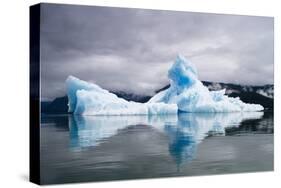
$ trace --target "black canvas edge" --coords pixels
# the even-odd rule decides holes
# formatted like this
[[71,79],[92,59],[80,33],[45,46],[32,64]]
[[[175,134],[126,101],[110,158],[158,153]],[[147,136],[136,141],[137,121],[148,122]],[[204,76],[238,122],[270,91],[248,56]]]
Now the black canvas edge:
[[29,152],[30,156],[29,157],[29,181],[40,185],[40,3],[29,7],[29,38],[30,52],[29,56],[30,60],[30,73],[29,82],[30,86],[29,91],[29,124],[30,128],[29,129],[30,133],[29,144],[30,149]]

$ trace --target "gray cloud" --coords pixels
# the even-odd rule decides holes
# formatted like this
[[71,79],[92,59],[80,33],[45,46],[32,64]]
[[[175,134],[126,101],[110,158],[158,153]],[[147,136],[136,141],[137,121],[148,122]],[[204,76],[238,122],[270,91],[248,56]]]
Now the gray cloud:
[[259,85],[273,83],[273,47],[274,41],[273,18],[264,17],[209,14],[169,11],[161,11],[134,9],[96,7],[86,6],[70,6],[50,4],[43,4],[41,18],[41,49],[42,97],[49,100],[65,94],[64,82],[68,75],[73,75],[85,80],[94,82],[104,88],[112,90],[122,90],[142,94],[152,94],[156,90],[168,83],[167,71],[178,53],[183,54],[197,66],[200,79],[204,80]]

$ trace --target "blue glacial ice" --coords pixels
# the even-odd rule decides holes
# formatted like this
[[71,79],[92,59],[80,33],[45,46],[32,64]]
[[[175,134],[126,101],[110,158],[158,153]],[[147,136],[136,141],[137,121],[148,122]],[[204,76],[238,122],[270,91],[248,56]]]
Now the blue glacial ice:
[[118,97],[114,94],[94,84],[86,82],[72,76],[69,76],[66,81],[67,88],[69,112],[76,114],[91,115],[127,115],[164,114],[177,114],[178,109],[176,104],[167,104],[163,102],[153,103],[140,103],[131,101],[127,101],[123,99]]
[[175,62],[168,72],[168,76],[170,80],[170,87],[165,90],[160,92],[151,98],[148,103],[154,103],[163,102],[169,104],[177,104],[179,111],[186,112],[232,112],[255,111],[261,111],[265,108],[258,104],[248,104],[243,102],[238,98],[229,97],[225,95],[225,90],[213,91],[209,91],[198,78],[198,74],[195,66],[189,61],[182,56],[178,55]]
[[174,63],[168,72],[168,77],[170,81],[170,87],[167,89],[158,93],[154,96],[146,103],[142,103],[127,101],[106,90],[95,84],[86,82],[72,76],[69,76],[66,81],[68,99],[69,103],[69,112],[76,114],[91,115],[126,115],[149,114],[176,114],[179,112],[232,112],[255,111],[261,111],[265,108],[258,104],[248,104],[243,102],[238,98],[229,97],[225,95],[225,90],[215,91],[209,91],[198,78],[198,73],[196,67],[189,61],[179,54]]

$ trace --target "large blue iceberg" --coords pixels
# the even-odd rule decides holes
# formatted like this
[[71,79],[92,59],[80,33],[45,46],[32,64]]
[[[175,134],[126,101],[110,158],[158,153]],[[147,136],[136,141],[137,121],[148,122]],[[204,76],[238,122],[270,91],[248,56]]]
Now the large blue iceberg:
[[95,84],[86,82],[72,76],[69,76],[66,81],[69,104],[69,111],[75,114],[92,115],[126,115],[149,114],[176,114],[179,112],[235,112],[258,111],[264,110],[263,106],[256,104],[248,104],[243,102],[238,98],[229,97],[225,95],[225,90],[215,91],[209,91],[198,78],[197,68],[189,61],[185,57],[178,55],[174,63],[168,72],[168,77],[170,80],[170,87],[167,89],[158,93],[154,96],[146,103],[142,103],[127,101],[104,89]]

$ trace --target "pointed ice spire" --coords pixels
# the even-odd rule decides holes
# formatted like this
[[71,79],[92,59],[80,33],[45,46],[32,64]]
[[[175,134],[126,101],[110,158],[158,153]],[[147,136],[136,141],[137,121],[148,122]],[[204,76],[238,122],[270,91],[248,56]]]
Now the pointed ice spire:
[[178,54],[174,63],[168,72],[168,76],[171,80],[172,81],[171,85],[173,85],[177,88],[181,90],[183,88],[187,88],[194,84],[197,80],[197,71],[194,65],[183,56],[179,54]]

